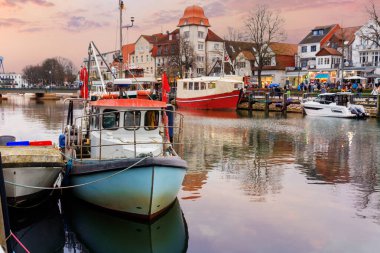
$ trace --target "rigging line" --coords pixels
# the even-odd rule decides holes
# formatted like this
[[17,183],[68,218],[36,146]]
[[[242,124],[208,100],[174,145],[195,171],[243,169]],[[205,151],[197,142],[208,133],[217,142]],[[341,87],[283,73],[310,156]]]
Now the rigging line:
[[70,189],[84,186],[92,184],[108,179],[117,175],[128,170],[134,166],[140,163],[144,160],[150,157],[151,156],[147,156],[143,158],[130,166],[120,171],[114,173],[108,176],[91,181],[86,183],[75,185],[70,186],[54,187],[47,187],[31,186],[19,184],[12,182],[11,182],[4,180],[5,183],[16,186],[21,187],[34,189],[49,190],[53,190]]

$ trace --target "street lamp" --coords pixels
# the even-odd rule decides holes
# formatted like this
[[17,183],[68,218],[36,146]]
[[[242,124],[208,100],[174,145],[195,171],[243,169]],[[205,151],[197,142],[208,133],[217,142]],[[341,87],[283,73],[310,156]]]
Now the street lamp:
[[50,88],[52,84],[52,72],[53,71],[49,70],[50,80]]

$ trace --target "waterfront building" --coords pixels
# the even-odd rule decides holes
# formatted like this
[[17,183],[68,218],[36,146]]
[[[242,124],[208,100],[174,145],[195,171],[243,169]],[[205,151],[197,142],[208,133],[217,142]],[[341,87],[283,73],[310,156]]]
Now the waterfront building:
[[[104,80],[111,80],[112,78],[112,73],[108,70],[107,65],[111,68],[114,73],[117,74],[119,69],[119,63],[117,58],[119,50],[113,50],[115,51],[104,52],[106,53],[101,53],[101,57],[99,54],[96,55],[97,59],[95,59],[92,55],[90,58],[90,63],[89,76],[90,80],[100,80],[96,64],[96,60],[98,61],[100,72],[102,75]],[[84,66],[88,67],[88,64],[89,58],[87,57],[83,59],[83,66]]]
[[380,47],[374,43],[364,39],[362,35],[367,35],[367,36],[375,31],[380,31],[380,28],[374,21],[370,20],[355,32],[355,38],[353,42],[352,53],[352,69],[345,68],[347,72],[350,71],[357,75],[361,75],[367,77],[369,80],[369,82],[373,82],[375,78],[380,78]]
[[[272,42],[269,46],[268,58],[266,61],[261,73],[262,86],[274,83],[285,85],[287,81],[287,77],[285,74],[286,69],[290,68],[294,69],[295,63],[295,56],[297,53],[297,45],[295,44]],[[226,41],[226,57],[228,64],[225,65],[225,72],[228,74],[235,74],[241,76],[250,76],[253,83],[257,82],[257,65],[255,65],[255,51],[253,43],[249,42]]]
[[26,81],[22,77],[22,75],[14,72],[9,72],[11,73],[0,73],[0,85],[9,87],[18,88],[24,87],[28,85]]

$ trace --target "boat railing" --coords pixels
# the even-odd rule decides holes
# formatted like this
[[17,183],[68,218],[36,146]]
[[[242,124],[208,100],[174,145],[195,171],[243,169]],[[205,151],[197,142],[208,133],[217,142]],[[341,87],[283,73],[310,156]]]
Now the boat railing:
[[[72,126],[68,125],[65,130],[66,136],[66,148],[75,152],[77,158],[81,159],[90,158],[91,149],[95,148],[99,149],[98,159],[103,160],[102,150],[103,148],[115,146],[126,146],[130,145],[134,147],[134,157],[139,157],[143,154],[137,154],[137,146],[146,145],[158,144],[162,145],[163,155],[177,155],[176,149],[180,149],[183,145],[182,139],[183,133],[183,121],[184,117],[182,114],[175,111],[165,109],[141,110],[134,109],[132,110],[122,110],[100,113],[95,113],[75,118]],[[104,127],[104,119],[111,118],[117,112],[120,118],[122,114],[130,112],[134,115],[136,115],[138,111],[142,116],[142,112],[148,112],[149,111],[159,111],[161,116],[159,121],[153,126],[146,126],[144,121],[146,117],[142,117],[138,124],[130,124],[121,126],[115,125]],[[105,144],[101,137],[111,131],[117,132],[120,128],[123,131],[128,131],[128,135],[124,136],[132,137],[126,141],[122,141],[119,143]],[[152,131],[158,129],[158,133],[162,138],[161,142],[154,139],[151,141],[143,141],[137,136],[142,135],[141,131],[149,132],[150,127]],[[99,132],[99,143],[95,144],[91,143],[90,138],[91,134],[96,132]],[[134,117],[133,122],[135,123],[136,119]]]

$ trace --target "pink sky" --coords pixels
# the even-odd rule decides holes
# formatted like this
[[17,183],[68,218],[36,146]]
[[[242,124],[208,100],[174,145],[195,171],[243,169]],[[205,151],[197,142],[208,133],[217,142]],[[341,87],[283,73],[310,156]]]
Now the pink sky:
[[[118,49],[118,0],[77,0],[73,1],[63,0],[0,0],[0,56],[4,57],[5,72],[21,72],[25,66],[39,64],[46,58],[58,56],[70,59],[78,68],[87,53],[87,48],[90,41],[94,41],[102,53]],[[245,18],[249,10],[253,10],[257,4],[265,4],[273,10],[279,11],[279,15],[285,20],[284,28],[288,35],[286,42],[297,43],[315,26],[337,23],[344,27],[363,25],[367,20],[368,16],[364,9],[369,0],[272,0],[268,1],[250,0],[204,0],[200,1],[174,0],[145,0],[139,1],[123,0],[127,10],[123,13],[124,24],[130,23],[130,16],[135,16],[135,27],[124,32],[124,44],[134,42],[142,34],[149,34],[174,30],[186,7],[195,4],[202,6],[205,10],[205,15],[209,18],[211,29],[221,37],[226,36],[228,27],[242,30]]]

